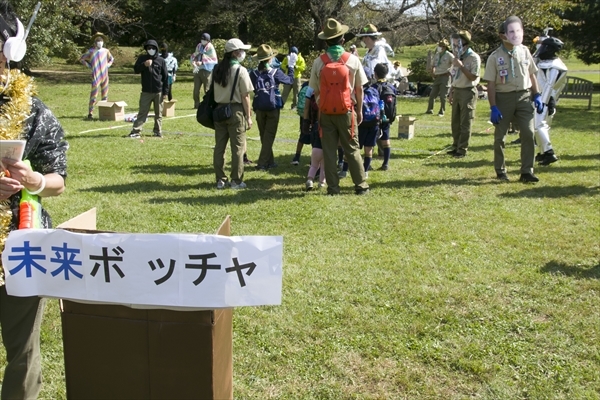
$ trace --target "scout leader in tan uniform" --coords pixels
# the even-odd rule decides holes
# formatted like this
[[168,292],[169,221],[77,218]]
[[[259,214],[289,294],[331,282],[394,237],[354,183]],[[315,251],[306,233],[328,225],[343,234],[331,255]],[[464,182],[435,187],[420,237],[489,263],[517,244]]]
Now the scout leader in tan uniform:
[[517,16],[511,16],[505,20],[500,29],[501,46],[490,55],[487,61],[483,79],[488,82],[488,98],[491,109],[491,122],[495,125],[494,140],[494,167],[499,180],[508,181],[504,156],[505,138],[512,119],[520,129],[521,149],[521,171],[520,182],[538,182],[539,180],[533,173],[535,151],[534,140],[534,109],[532,99],[539,114],[544,109],[539,92],[536,78],[537,68],[528,48],[522,45],[523,33],[522,21]]
[[471,136],[471,132],[472,122],[474,118],[478,92],[476,87],[480,79],[480,73],[481,61],[480,56],[470,48],[471,38],[471,34],[467,31],[460,31],[451,37],[453,51],[456,57],[453,60],[453,67],[451,71],[452,77],[452,87],[449,100],[452,107],[452,119],[451,123],[453,142],[452,149],[447,153],[457,158],[465,158]]
[[430,95],[426,114],[433,114],[434,102],[436,97],[440,96],[440,109],[438,113],[440,117],[444,115],[445,111],[446,98],[450,87],[452,62],[454,58],[454,55],[448,51],[450,45],[446,39],[439,41],[433,61],[432,69],[432,73],[434,77],[434,81]]

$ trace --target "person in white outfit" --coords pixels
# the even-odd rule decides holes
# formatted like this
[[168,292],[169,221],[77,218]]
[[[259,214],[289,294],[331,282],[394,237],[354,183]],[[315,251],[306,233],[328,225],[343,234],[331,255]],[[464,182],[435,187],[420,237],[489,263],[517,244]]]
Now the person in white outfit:
[[547,37],[541,41],[537,50],[534,54],[534,59],[540,59],[537,63],[538,68],[537,77],[542,102],[544,103],[544,108],[541,114],[535,114],[535,135],[536,141],[539,151],[535,159],[539,164],[544,166],[558,161],[551,143],[549,135],[550,125],[552,118],[556,112],[556,105],[558,98],[566,83],[567,77],[567,67],[560,58],[555,54],[563,48],[563,42],[554,37]]
[[[362,63],[365,73],[371,84],[377,81],[374,72],[375,65],[382,63],[387,65],[389,71],[394,71],[394,67],[388,58],[388,53],[393,57],[393,51],[383,38],[379,38],[383,33],[378,32],[376,27],[372,24],[368,24],[356,36],[361,38],[362,43],[368,50],[363,58]],[[391,79],[391,75],[385,78]]]

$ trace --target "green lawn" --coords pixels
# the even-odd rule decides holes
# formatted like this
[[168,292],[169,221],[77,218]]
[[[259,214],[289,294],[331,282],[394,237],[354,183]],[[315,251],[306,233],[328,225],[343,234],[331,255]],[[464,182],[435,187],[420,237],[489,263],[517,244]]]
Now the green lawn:
[[[304,191],[310,149],[304,149],[300,167],[290,165],[298,133],[298,117],[289,110],[283,111],[274,151],[279,167],[269,172],[246,171],[247,191],[216,190],[212,164],[213,133],[195,123],[191,97],[191,75],[182,74],[174,87],[178,118],[163,120],[164,138],[126,139],[130,123],[86,121],[89,84],[85,75],[69,74],[38,77],[40,95],[62,122],[70,143],[68,188],[62,196],[44,201],[57,223],[97,206],[98,229],[133,232],[214,232],[226,215],[232,215],[232,235],[282,235],[284,239],[283,305],[276,307],[239,308],[234,313],[234,395],[240,399],[600,399],[600,212],[600,111],[597,93],[591,112],[583,100],[561,100],[551,134],[560,162],[535,171],[541,181],[535,185],[518,184],[519,146],[506,146],[510,183],[500,184],[494,179],[492,126],[487,123],[489,107],[486,101],[479,101],[469,156],[459,161],[439,153],[450,144],[450,118],[425,115],[426,99],[399,99],[399,114],[417,116],[414,140],[392,139],[393,153],[389,171],[370,172],[371,194],[355,197],[350,178],[341,180],[343,196],[327,197],[324,190]],[[60,318],[56,300],[51,300],[43,324],[44,399],[65,399]],[[110,99],[127,101],[127,112],[136,112],[140,86],[138,76],[111,75]],[[261,148],[256,127],[249,132],[248,155],[255,160]],[[152,132],[148,121],[143,133]]]

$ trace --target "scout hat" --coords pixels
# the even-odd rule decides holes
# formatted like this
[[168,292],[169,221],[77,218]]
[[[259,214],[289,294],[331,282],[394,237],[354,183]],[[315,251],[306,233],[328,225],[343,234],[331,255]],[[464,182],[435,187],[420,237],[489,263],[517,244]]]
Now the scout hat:
[[340,36],[349,31],[349,27],[340,23],[336,20],[332,18],[328,18],[322,32],[318,33],[318,38],[322,40],[327,40],[335,38]]
[[239,49],[247,50],[251,48],[251,46],[249,45],[245,45],[241,40],[236,38],[231,38],[233,39],[228,40],[225,45],[225,52],[227,53],[232,52],[236,50],[241,50]]
[[382,34],[380,31],[379,33],[377,29],[373,24],[369,24],[363,28],[360,32],[361,33],[356,34],[357,37],[374,36],[381,36]]
[[92,39],[95,43],[96,39],[96,38],[101,37],[104,42],[108,41],[107,40],[107,36],[100,32],[96,32],[93,36],[92,34]]
[[450,48],[450,45],[447,39],[443,39],[438,42],[438,46],[442,46],[448,48]]
[[465,30],[462,30],[458,32],[458,36],[462,39],[463,43],[463,45],[467,45],[471,43],[471,33]]
[[263,44],[258,47],[257,52],[255,56],[258,62],[270,59],[278,54],[278,52],[273,50],[272,49],[269,45]]

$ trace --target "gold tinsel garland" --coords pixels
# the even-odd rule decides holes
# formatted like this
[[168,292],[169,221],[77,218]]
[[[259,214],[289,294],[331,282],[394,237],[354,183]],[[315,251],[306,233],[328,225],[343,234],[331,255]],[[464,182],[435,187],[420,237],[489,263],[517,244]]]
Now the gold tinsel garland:
[[[32,98],[35,94],[35,87],[32,79],[18,70],[12,70],[8,72],[8,78],[7,87],[5,88],[3,83],[0,83],[0,90],[1,96],[8,97],[10,100],[0,107],[0,140],[19,140],[23,135],[24,123],[30,114],[32,105]],[[0,202],[0,254],[2,254],[9,231],[12,218],[12,213],[9,200],[4,200]],[[3,76],[2,82],[6,82]],[[3,276],[0,276],[0,280],[3,280]]]

